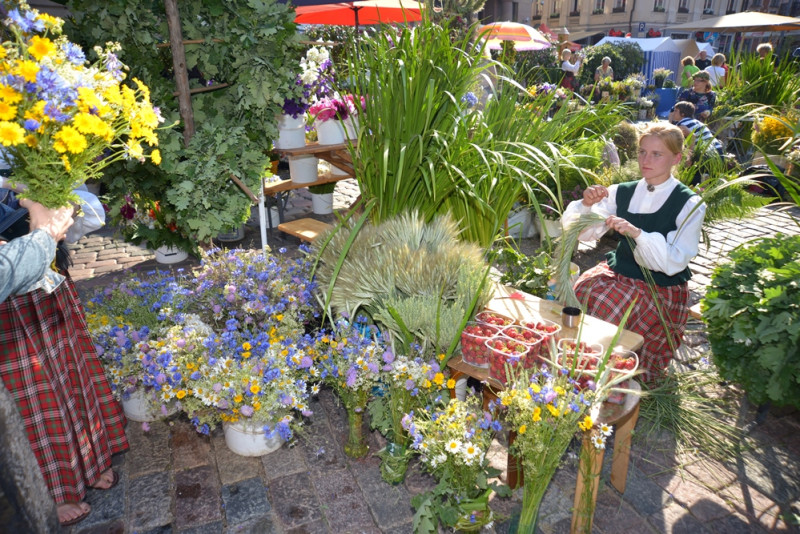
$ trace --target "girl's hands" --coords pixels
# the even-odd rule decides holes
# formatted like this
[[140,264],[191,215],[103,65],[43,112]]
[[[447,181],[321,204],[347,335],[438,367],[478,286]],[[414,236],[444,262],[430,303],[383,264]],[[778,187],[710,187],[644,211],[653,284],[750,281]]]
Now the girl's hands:
[[616,231],[622,235],[629,236],[635,239],[641,236],[642,230],[636,227],[623,218],[611,215],[606,220],[606,225],[607,227]]
[[608,190],[605,186],[597,185],[592,185],[585,190],[583,194],[583,198],[582,202],[585,206],[590,207],[595,204],[599,202],[604,198],[608,197]]

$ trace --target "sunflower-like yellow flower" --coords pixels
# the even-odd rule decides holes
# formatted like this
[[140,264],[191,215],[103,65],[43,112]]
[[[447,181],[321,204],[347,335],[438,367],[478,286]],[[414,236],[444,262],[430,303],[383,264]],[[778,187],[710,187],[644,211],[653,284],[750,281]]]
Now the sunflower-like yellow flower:
[[518,432],[519,435],[523,435],[525,434],[527,430],[527,426],[525,425],[523,425],[519,427]]
[[19,61],[16,67],[16,73],[24,79],[24,81],[32,83],[36,81],[36,77],[39,71],[39,66],[36,62],[28,60]]
[[9,104],[16,104],[22,100],[22,95],[12,87],[8,86],[9,85],[0,84],[0,100],[1,100]]
[[443,373],[440,372],[435,374],[433,381],[436,385],[441,386],[444,382],[444,377]]
[[13,122],[1,121],[0,124],[0,144],[7,146],[14,146],[23,143],[25,138],[25,131],[21,126]]
[[67,151],[74,154],[78,154],[82,152],[87,148],[88,144],[86,139],[78,130],[71,126],[63,126],[54,136],[55,141],[53,145],[56,151],[63,154]]
[[560,411],[554,406],[551,404],[547,404],[547,406],[546,406],[548,410],[552,416],[557,418],[561,415]]
[[160,164],[162,160],[160,152],[158,149],[156,149],[152,151],[151,156],[151,161],[156,165],[160,165]]
[[243,397],[241,394],[237,394],[234,398],[234,402],[239,403],[241,403],[243,399]]
[[[70,172],[72,168],[71,163],[68,158],[66,154],[65,154],[61,156],[61,160],[64,166],[66,172]],[[33,135],[27,137],[32,138],[32,143],[37,143],[36,139]],[[36,145],[35,144],[33,145],[28,145],[34,147]]]
[[15,119],[17,115],[17,106],[10,105],[6,102],[0,100],[0,120],[9,121]]
[[587,431],[591,429],[594,425],[594,423],[591,417],[592,416],[587,415],[583,420],[583,421],[578,424],[579,428],[583,431]]
[[538,406],[536,406],[533,411],[532,418],[533,422],[537,422],[541,421],[541,408]]
[[28,51],[37,61],[41,61],[44,58],[51,55],[56,49],[54,43],[48,38],[36,35],[32,37]]
[[258,383],[255,383],[251,385],[249,389],[252,394],[258,394],[260,391],[260,387]]

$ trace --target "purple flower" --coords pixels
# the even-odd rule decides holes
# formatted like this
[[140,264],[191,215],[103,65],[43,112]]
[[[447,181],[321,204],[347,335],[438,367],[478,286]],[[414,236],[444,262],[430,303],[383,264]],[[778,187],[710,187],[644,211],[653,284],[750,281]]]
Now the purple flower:
[[350,368],[347,373],[346,384],[349,388],[355,386],[356,381],[357,377],[357,372],[354,368]]
[[176,341],[176,346],[179,348],[184,348],[186,344],[186,340],[183,338],[181,338]]
[[158,373],[156,376],[155,380],[158,385],[163,384],[166,380],[166,375],[163,373]]
[[215,315],[220,313],[222,309],[220,305],[216,304],[212,307],[212,310]]
[[405,386],[406,390],[410,391],[414,389],[415,385],[414,381],[410,379],[408,379],[405,384]]
[[303,357],[300,364],[300,368],[309,369],[313,365],[313,361],[312,360],[309,356],[304,356],[306,357]]
[[393,363],[395,357],[393,353],[390,348],[387,348],[385,352],[383,353],[382,358],[384,362],[384,363],[389,364]]
[[253,415],[254,411],[253,407],[249,406],[250,405],[245,405],[240,408],[240,412],[243,416],[247,417],[251,417]]
[[377,364],[374,363],[374,362],[369,362],[367,365],[368,370],[373,373],[378,373],[379,370]]
[[222,390],[222,386],[221,383],[217,382],[212,387],[213,390],[218,393]]

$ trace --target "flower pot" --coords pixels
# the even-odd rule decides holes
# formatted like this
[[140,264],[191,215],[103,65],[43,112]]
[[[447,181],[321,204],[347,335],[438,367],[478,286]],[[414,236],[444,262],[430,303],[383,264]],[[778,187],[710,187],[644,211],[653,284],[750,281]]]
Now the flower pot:
[[279,135],[278,139],[274,141],[274,147],[280,149],[299,148],[305,146],[305,116],[301,115],[296,118],[283,114],[279,116],[278,125]]
[[317,132],[319,145],[324,145],[341,144],[345,142],[346,136],[345,128],[341,121],[335,119],[331,119],[326,121],[315,121],[315,128]]
[[333,211],[333,193],[316,194],[312,193],[312,208],[314,214],[322,215],[331,214]]
[[310,183],[315,182],[318,178],[317,168],[318,164],[318,160],[316,157],[309,155],[302,155],[298,156],[291,156],[289,159],[290,174],[292,182],[299,183]]
[[155,250],[155,258],[158,263],[165,264],[174,264],[185,260],[189,257],[187,253],[173,246],[162,246]]
[[137,388],[132,391],[127,399],[123,399],[121,402],[125,416],[129,420],[139,422],[151,422],[157,420],[159,417],[172,415],[176,413],[178,409],[177,405],[173,403],[167,408],[162,411],[154,407],[144,390]]
[[638,110],[638,120],[643,121],[647,119],[647,109],[643,108],[642,108]]
[[239,227],[232,229],[228,232],[224,233],[220,233],[217,237],[218,240],[224,242],[231,242],[238,241],[244,238],[245,233],[243,224]]
[[225,423],[223,427],[226,445],[233,452],[242,456],[262,456],[275,451],[281,447],[283,440],[276,431],[270,439],[266,436],[262,426],[254,426],[240,422],[233,423]]
[[345,132],[346,138],[352,140],[358,139],[358,135],[360,126],[359,120],[357,116],[351,116],[344,120]]
[[510,213],[507,220],[508,236],[515,238],[532,238],[536,236],[536,230],[532,222],[531,212],[526,206],[517,211]]
[[539,217],[534,217],[533,221],[537,232],[540,236],[544,236],[545,231],[550,238],[554,238],[559,237],[562,233],[562,229],[560,220],[543,219],[543,223]]

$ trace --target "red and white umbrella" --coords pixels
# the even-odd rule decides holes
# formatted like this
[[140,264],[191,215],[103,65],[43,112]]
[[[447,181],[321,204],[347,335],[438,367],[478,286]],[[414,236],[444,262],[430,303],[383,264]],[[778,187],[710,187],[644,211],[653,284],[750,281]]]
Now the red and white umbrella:
[[512,22],[495,22],[479,27],[479,34],[483,39],[487,40],[487,48],[494,50],[502,49],[502,41],[513,41],[515,50],[519,51],[532,50],[541,50],[546,49],[552,46],[550,42],[544,35],[534,28],[524,24]]

